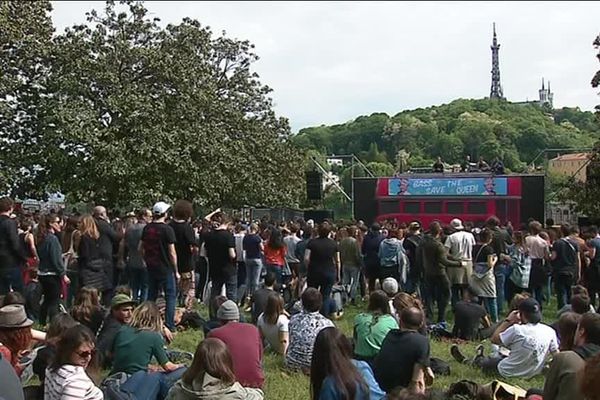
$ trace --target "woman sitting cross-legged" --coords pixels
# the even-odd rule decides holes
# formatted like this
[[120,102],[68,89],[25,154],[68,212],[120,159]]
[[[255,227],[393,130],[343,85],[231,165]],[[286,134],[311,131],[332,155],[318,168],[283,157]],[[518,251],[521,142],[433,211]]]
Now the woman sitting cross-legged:
[[367,313],[361,313],[355,317],[354,325],[355,357],[360,360],[371,361],[377,355],[388,332],[393,329],[398,329],[398,324],[390,311],[389,301],[386,293],[380,290],[376,290],[370,294]]
[[236,381],[233,366],[232,358],[224,342],[217,338],[207,338],[198,345],[190,368],[185,372],[180,380],[175,383],[168,393],[167,400],[234,400],[238,399],[253,400],[263,400],[263,392],[259,389],[243,387]]
[[78,399],[83,400],[100,400],[104,398],[102,391],[97,387],[88,374],[95,376],[95,338],[90,329],[82,325],[75,325],[64,332],[58,343],[55,357],[53,363],[46,369],[44,384],[44,400]]
[[375,379],[371,368],[365,361],[352,360],[352,347],[348,338],[338,329],[334,327],[328,327],[321,330],[317,336],[315,341],[310,373],[311,393],[311,400],[379,400],[385,398],[385,394],[381,389]]
[[[147,400],[164,399],[173,383],[179,379],[186,370],[180,365],[170,362],[164,348],[165,344],[161,333],[163,325],[159,310],[155,303],[148,301],[141,304],[133,311],[131,325],[122,325],[114,340],[112,353],[114,357],[112,374],[122,372],[132,376],[120,387],[121,391],[134,394],[136,398]],[[148,366],[154,356],[162,368]]]

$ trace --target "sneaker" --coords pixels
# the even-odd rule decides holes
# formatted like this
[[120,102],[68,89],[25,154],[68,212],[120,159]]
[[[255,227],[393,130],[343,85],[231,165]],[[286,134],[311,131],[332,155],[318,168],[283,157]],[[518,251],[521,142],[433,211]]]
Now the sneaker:
[[464,363],[467,359],[462,353],[459,348],[458,345],[454,344],[451,347],[450,352],[452,356],[457,362],[462,363],[460,364]]
[[485,349],[483,344],[481,344],[476,347],[476,357],[483,357],[484,355],[484,349]]

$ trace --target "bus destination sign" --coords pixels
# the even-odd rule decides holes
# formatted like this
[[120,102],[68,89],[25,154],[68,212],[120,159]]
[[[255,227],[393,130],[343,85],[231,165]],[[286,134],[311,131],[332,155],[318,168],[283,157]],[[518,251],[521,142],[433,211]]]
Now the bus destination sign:
[[503,177],[498,178],[490,177],[475,177],[473,178],[433,178],[429,179],[415,178],[393,178],[389,179],[388,188],[388,195],[391,196],[503,196],[507,195],[507,178]]

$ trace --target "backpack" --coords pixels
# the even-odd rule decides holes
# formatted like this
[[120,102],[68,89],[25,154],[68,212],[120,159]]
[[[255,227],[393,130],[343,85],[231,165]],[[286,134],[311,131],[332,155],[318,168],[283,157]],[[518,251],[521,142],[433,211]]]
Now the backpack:
[[126,392],[121,390],[121,386],[128,380],[130,376],[123,372],[119,372],[108,377],[102,382],[100,387],[104,395],[104,400],[137,400],[134,394]]

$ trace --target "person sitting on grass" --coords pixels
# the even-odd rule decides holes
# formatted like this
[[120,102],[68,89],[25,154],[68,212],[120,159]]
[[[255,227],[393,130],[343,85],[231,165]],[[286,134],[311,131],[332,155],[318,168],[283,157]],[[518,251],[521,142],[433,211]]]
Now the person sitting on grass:
[[485,328],[489,327],[491,324],[486,310],[479,302],[476,291],[471,287],[467,287],[463,292],[463,300],[456,303],[454,311],[455,317],[455,321],[454,328],[452,333],[453,337],[465,340],[474,340],[481,338],[480,331],[480,327]]
[[286,357],[286,366],[293,370],[300,370],[308,374],[310,369],[315,339],[319,332],[324,328],[334,326],[333,322],[325,317],[319,312],[323,303],[323,298],[321,294],[317,289],[308,287],[303,293],[301,297],[303,311],[292,316],[289,325],[289,333],[290,341]]
[[276,292],[272,292],[267,299],[267,304],[264,312],[259,316],[257,325],[264,343],[265,343],[267,348],[271,349],[279,354],[285,355],[289,342],[289,333],[288,329],[289,319],[284,310],[284,306],[283,297]]
[[[394,298],[392,302],[395,312],[395,317],[398,322],[400,321],[400,317],[402,310],[412,307],[418,308],[424,315],[425,313],[422,303],[420,299],[411,294],[404,292],[399,292]],[[418,332],[427,337],[427,329],[424,318],[422,326],[419,327]]]
[[363,400],[379,400],[384,398],[385,394],[381,389],[373,376],[373,372],[368,364],[363,361],[352,360],[352,346],[347,337],[334,327],[328,327],[321,330],[315,340],[310,376],[311,400],[342,400],[346,399]]
[[389,278],[385,278],[381,284],[381,289],[385,292],[388,297],[388,301],[390,309],[390,313],[397,321],[396,310],[393,304],[394,297],[398,294],[398,281],[391,277],[387,277]]
[[600,379],[597,378],[600,376],[600,354],[599,354],[587,360],[583,369],[580,375],[580,378],[578,384],[580,392],[585,400],[600,400]]
[[130,324],[135,303],[129,296],[122,294],[116,294],[111,301],[111,310],[109,314],[104,320],[99,330],[97,337],[97,348],[99,353],[100,363],[103,368],[110,368],[112,365],[112,350],[114,339],[122,326]]
[[237,381],[244,387],[262,388],[264,383],[264,376],[262,365],[263,348],[258,329],[254,325],[239,322],[240,316],[239,310],[236,303],[231,300],[227,300],[221,305],[217,311],[217,317],[221,322],[222,326],[211,330],[208,336],[220,339],[225,343],[230,353],[233,360],[233,367]]
[[225,343],[218,338],[207,338],[198,345],[191,365],[179,381],[175,383],[168,393],[167,400],[223,400],[228,399],[263,400],[263,393],[260,389],[243,387],[236,379],[232,357]]
[[31,328],[33,321],[27,318],[25,307],[19,304],[10,304],[0,308],[0,352],[5,360],[11,364],[15,370],[16,374],[20,377],[24,367],[20,359],[22,353],[30,348],[33,341]]
[[269,271],[266,275],[264,281],[263,287],[255,291],[251,299],[251,305],[252,323],[256,323],[259,317],[265,310],[268,296],[275,291],[275,286],[277,277],[274,272]]
[[576,331],[578,327],[581,317],[581,315],[571,312],[563,313],[556,324],[557,326],[557,336],[559,340],[559,349],[561,352],[565,351],[572,350],[575,344]]
[[600,315],[593,313],[585,313],[581,318],[575,334],[574,346],[572,351],[562,351],[554,356],[549,370],[546,374],[543,395],[543,400],[578,400],[584,398],[579,389],[577,382],[577,375],[584,368],[586,360],[600,354]]
[[[529,298],[520,302],[518,311],[513,311],[497,328],[491,338],[493,344],[504,346],[510,350],[510,354],[506,357],[500,354],[486,358],[483,353],[483,345],[478,346],[476,356],[470,363],[489,374],[499,374],[505,378],[531,378],[541,373],[548,355],[557,353],[559,349],[555,331],[550,327],[541,323],[542,316],[539,303],[534,298]],[[451,348],[451,354],[458,362],[465,363],[467,360],[455,343]]]
[[398,324],[390,312],[388,298],[384,291],[376,290],[370,294],[367,312],[358,314],[354,320],[354,341],[355,345],[354,350],[355,357],[360,360],[368,361],[372,361],[379,352],[382,344],[389,331],[393,329],[398,329]]
[[96,335],[105,317],[105,312],[101,306],[98,290],[92,287],[84,287],[79,290],[75,298],[75,301],[71,310],[71,314],[75,320],[89,328]]
[[430,355],[430,346],[429,339],[417,331],[423,326],[425,316],[421,309],[414,307],[410,307],[402,310],[400,314],[400,329],[394,329],[389,332],[382,343],[381,349],[374,361],[374,374],[380,387],[388,393],[398,387],[410,388],[414,392],[423,393],[425,389],[425,374],[431,375],[429,371]]

